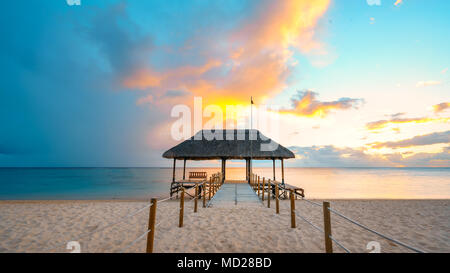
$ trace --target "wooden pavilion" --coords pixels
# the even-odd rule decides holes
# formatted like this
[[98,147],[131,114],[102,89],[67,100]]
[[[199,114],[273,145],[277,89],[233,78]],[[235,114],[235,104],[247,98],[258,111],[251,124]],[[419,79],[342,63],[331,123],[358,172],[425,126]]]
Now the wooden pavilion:
[[[252,160],[273,160],[273,180],[276,181],[275,170],[276,160],[280,160],[282,174],[281,185],[285,186],[284,175],[284,159],[295,158],[294,153],[281,145],[263,135],[257,130],[202,130],[189,139],[175,146],[167,151],[163,155],[164,158],[173,159],[173,170],[171,190],[171,195],[179,190],[180,186],[189,188],[195,186],[196,181],[186,180],[186,161],[191,160],[197,161],[204,160],[222,160],[221,173],[222,183],[226,182],[226,160],[246,160],[246,180],[249,184],[252,171]],[[176,180],[175,174],[176,164],[176,160],[183,160],[183,175],[182,180]],[[271,146],[271,150],[266,148]]]

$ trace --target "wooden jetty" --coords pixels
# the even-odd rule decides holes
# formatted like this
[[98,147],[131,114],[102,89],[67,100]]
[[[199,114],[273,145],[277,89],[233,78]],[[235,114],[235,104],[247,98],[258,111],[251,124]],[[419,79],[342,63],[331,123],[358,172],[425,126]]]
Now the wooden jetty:
[[249,184],[245,183],[226,183],[221,186],[219,190],[214,196],[209,203],[207,207],[225,207],[242,206],[246,207],[257,206],[262,206],[262,204],[252,188]]

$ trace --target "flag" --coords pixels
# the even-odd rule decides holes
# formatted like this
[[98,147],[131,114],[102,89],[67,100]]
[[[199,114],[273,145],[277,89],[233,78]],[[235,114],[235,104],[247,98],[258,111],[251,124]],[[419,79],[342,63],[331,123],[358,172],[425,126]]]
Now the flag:
[[254,104],[253,99],[251,96],[251,104],[253,105]]

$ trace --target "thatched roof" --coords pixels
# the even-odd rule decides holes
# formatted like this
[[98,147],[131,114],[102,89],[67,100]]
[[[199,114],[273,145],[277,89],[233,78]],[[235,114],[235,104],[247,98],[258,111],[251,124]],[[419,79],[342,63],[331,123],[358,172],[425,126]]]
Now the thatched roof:
[[205,130],[199,131],[196,135],[172,148],[163,154],[163,158],[171,158],[197,160],[216,159],[243,159],[247,158],[258,159],[270,159],[293,158],[296,156],[291,151],[263,135],[257,130],[251,130],[252,141],[250,138],[250,130]]

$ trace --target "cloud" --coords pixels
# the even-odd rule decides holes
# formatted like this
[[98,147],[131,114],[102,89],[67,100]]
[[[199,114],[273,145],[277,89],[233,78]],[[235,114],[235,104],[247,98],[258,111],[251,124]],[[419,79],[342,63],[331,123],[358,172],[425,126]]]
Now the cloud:
[[448,68],[444,68],[441,72],[441,74],[446,74],[448,72]]
[[408,139],[397,141],[382,142],[372,143],[368,145],[375,149],[388,148],[400,148],[416,146],[430,145],[435,144],[439,144],[443,143],[445,144],[450,143],[450,131],[446,131],[444,132],[438,132],[425,135],[417,136]]
[[298,91],[296,95],[291,98],[292,105],[292,109],[282,109],[279,113],[285,113],[294,114],[299,116],[314,117],[324,117],[329,114],[333,110],[345,110],[353,108],[357,108],[359,105],[363,103],[363,99],[341,98],[335,101],[324,102],[317,100],[318,94],[312,91],[307,90],[305,91]]
[[136,105],[140,105],[158,102],[159,104],[162,103],[175,103],[181,98],[185,98],[185,97],[190,95],[190,93],[182,90],[169,90],[164,93],[160,94],[150,94],[144,97],[139,98]]
[[434,111],[435,113],[439,113],[448,109],[449,107],[450,109],[450,102],[443,102],[445,103],[441,103],[433,106]]
[[425,123],[446,122],[450,121],[450,118],[433,118],[423,117],[419,117],[417,118],[394,118],[387,120],[380,120],[372,122],[370,122],[366,124],[366,128],[369,130],[377,130],[385,128],[391,125],[397,124],[401,124],[416,123],[414,124]]
[[310,167],[450,167],[450,147],[444,148],[442,152],[436,153],[420,153],[412,155],[405,153],[377,154],[366,154],[362,148],[340,148],[330,145],[325,146],[295,147],[289,147],[296,155],[295,166]]
[[80,26],[79,28],[89,41],[96,47],[106,63],[109,69],[120,82],[121,78],[129,74],[146,66],[147,62],[154,48],[152,38],[147,34],[143,34],[140,28],[131,19],[127,13],[127,6],[125,2],[121,2],[102,9],[91,18],[88,26]]
[[[248,17],[228,32],[217,34],[212,30],[203,32],[203,36],[191,36],[186,43],[189,56],[197,61],[193,66],[192,61],[178,64],[174,67],[167,68],[152,64],[136,69],[123,78],[122,83],[125,88],[144,90],[153,94],[162,93],[167,90],[181,90],[189,92],[197,96],[204,96],[205,103],[223,104],[224,102],[236,104],[246,102],[250,93],[259,101],[277,94],[283,90],[292,67],[290,60],[292,55],[297,51],[306,54],[313,54],[323,56],[327,53],[325,47],[316,40],[317,24],[328,8],[331,1],[326,0],[300,1],[296,0],[287,0],[282,2],[270,1],[258,1]],[[170,51],[171,58],[184,59],[187,49],[175,49]]]
[[443,83],[440,81],[419,81],[416,85],[416,87],[420,88],[421,87],[425,87],[441,85]]
[[399,118],[407,113],[401,112],[395,114],[389,115],[392,119]]
[[386,166],[385,162],[382,158],[378,158],[370,155],[365,154],[362,150],[351,148],[338,148],[331,145],[325,145],[327,146],[293,147],[289,147],[296,155],[296,165],[308,167],[331,167],[329,166],[338,167],[377,167]]

